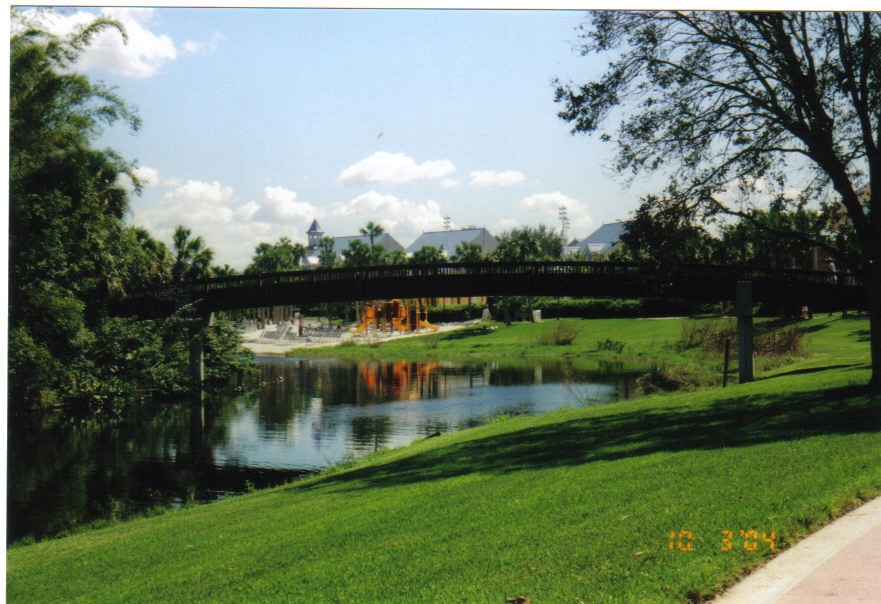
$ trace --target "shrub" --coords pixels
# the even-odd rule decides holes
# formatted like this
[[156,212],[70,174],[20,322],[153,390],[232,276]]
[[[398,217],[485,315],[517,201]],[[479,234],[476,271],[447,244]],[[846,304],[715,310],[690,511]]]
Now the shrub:
[[767,324],[771,328],[760,328],[754,337],[754,348],[756,353],[767,357],[801,356],[806,353],[802,331],[794,325],[784,325],[776,322]]
[[666,392],[689,388],[693,386],[692,382],[683,375],[667,369],[665,365],[661,364],[653,364],[648,372],[637,378],[636,381],[639,392],[647,394],[659,392]]
[[578,335],[580,331],[578,327],[569,323],[561,322],[556,322],[554,329],[549,332],[542,333],[538,338],[538,343],[542,345],[571,345]]
[[[753,346],[755,354],[768,357],[799,356],[806,354],[802,331],[795,325],[777,321],[770,321],[754,324]],[[735,319],[721,319],[717,320],[690,320],[683,323],[681,336],[677,346],[680,351],[695,348],[700,348],[717,353],[723,353],[726,338],[730,340],[732,350],[737,350],[737,328]]]
[[615,340],[607,339],[604,341],[597,341],[597,350],[602,351],[610,351],[621,354],[627,343]]
[[737,332],[735,319],[721,319],[717,320],[688,320],[683,323],[680,340],[677,347],[681,350],[700,348],[713,352],[720,352],[724,351],[725,340],[730,338],[733,348],[736,344],[736,336]]

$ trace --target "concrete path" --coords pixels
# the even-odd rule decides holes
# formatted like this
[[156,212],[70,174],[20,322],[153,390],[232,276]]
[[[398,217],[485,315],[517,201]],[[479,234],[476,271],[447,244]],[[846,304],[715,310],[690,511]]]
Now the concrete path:
[[877,497],[804,539],[743,579],[715,601],[727,604],[782,604],[881,603],[881,497]]

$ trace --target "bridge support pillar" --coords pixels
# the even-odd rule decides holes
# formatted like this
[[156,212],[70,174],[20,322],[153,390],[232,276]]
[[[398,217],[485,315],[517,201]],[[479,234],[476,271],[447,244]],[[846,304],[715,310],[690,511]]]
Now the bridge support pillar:
[[201,392],[204,379],[204,330],[213,323],[214,317],[212,313],[207,316],[203,316],[195,319],[190,331],[189,354],[189,362],[190,384],[194,393]]
[[739,384],[754,380],[753,355],[754,351],[753,340],[753,316],[752,281],[738,281],[736,285],[736,304],[738,351],[738,362]]

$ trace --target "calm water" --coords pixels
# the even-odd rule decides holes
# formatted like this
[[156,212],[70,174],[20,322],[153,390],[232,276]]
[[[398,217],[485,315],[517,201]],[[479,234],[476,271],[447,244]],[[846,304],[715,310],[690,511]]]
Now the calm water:
[[437,431],[444,432],[475,426],[504,413],[539,413],[560,407],[601,404],[629,396],[635,376],[619,370],[585,372],[558,365],[528,367],[485,364],[391,362],[346,363],[332,360],[290,359],[260,359],[258,377],[241,391],[211,398],[201,406],[183,404],[134,408],[109,421],[54,417],[37,420],[9,419],[8,540],[48,536],[77,525],[106,517],[128,517],[156,507],[211,501],[255,487],[278,484],[349,458],[360,457],[381,448],[401,446]]

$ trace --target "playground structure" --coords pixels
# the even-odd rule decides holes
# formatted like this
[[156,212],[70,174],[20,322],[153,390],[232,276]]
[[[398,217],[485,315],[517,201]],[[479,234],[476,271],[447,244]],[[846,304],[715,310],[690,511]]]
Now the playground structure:
[[417,332],[422,328],[432,331],[438,331],[438,327],[429,323],[427,306],[421,305],[419,300],[405,301],[395,299],[390,301],[376,302],[376,301],[366,304],[359,324],[351,333],[356,334],[363,333],[372,327],[375,331],[386,333],[398,332],[407,333]]

